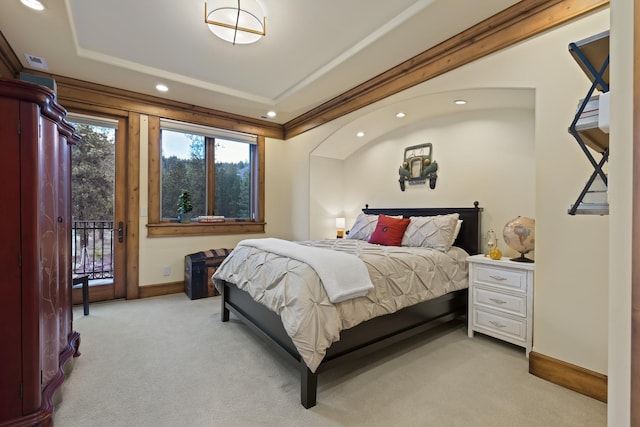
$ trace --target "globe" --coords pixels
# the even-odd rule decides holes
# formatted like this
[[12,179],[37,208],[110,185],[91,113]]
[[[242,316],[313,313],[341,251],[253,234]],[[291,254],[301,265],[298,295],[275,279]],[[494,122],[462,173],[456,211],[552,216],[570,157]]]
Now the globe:
[[505,242],[508,246],[521,254],[520,257],[510,259],[513,261],[520,262],[535,262],[523,255],[535,249],[535,220],[531,218],[518,216],[518,217],[507,222],[503,230],[503,237]]

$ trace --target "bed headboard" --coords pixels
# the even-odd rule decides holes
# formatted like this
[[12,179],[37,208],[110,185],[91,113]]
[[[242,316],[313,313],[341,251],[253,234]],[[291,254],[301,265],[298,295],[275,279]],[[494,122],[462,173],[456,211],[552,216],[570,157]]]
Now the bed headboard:
[[482,244],[481,231],[481,213],[483,208],[479,207],[479,202],[475,201],[474,207],[462,208],[371,208],[367,205],[362,211],[366,214],[375,215],[383,214],[396,216],[401,215],[406,218],[413,216],[431,216],[455,213],[459,213],[462,224],[460,231],[454,245],[463,248],[471,255],[481,253]]

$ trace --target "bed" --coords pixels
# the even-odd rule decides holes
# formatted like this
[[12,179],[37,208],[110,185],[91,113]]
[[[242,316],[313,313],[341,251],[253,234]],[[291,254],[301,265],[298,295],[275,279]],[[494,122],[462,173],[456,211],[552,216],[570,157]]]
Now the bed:
[[[221,296],[221,321],[228,322],[231,313],[267,342],[273,349],[298,367],[301,377],[301,404],[308,409],[316,404],[318,374],[345,361],[365,355],[466,315],[467,299],[466,284],[463,288],[450,290],[436,297],[409,305],[389,314],[380,315],[340,330],[338,340],[327,346],[318,358],[313,359],[305,348],[301,348],[299,340],[292,339],[292,327],[287,319],[281,316],[261,302],[253,290],[246,290],[245,283],[232,274],[218,276],[219,272],[224,272],[225,263],[243,263],[234,258],[234,252],[241,253],[240,244],[229,256],[213,277]],[[453,246],[463,249],[458,256],[458,264],[463,265],[467,254],[472,255],[480,252],[480,218],[482,209],[476,201],[473,207],[463,208],[399,208],[377,209],[366,207],[362,210],[364,215],[382,215],[408,218],[413,217],[429,217],[458,214],[461,221],[459,230]],[[352,301],[365,300],[367,296],[334,304],[339,308],[350,305]],[[456,283],[466,282],[466,267],[462,279],[457,272]],[[433,266],[430,271],[441,269]],[[269,264],[270,271],[276,266]]]

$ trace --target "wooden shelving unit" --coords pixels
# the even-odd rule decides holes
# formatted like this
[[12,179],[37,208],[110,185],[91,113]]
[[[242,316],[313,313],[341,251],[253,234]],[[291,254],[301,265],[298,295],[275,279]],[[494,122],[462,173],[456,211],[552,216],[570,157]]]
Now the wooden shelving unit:
[[[594,171],[574,204],[571,205],[568,211],[569,215],[582,214],[592,214],[605,215],[609,212],[608,203],[597,203],[585,202],[585,197],[597,179],[601,180],[606,187],[608,183],[603,167],[608,160],[609,150],[609,134],[601,129],[599,123],[600,116],[590,116],[591,120],[584,118],[585,108],[591,99],[596,89],[604,94],[609,92],[609,30],[579,41],[569,44],[569,52],[592,83],[587,94],[580,104],[569,129],[593,167]],[[593,152],[602,156],[598,162],[594,157]]]

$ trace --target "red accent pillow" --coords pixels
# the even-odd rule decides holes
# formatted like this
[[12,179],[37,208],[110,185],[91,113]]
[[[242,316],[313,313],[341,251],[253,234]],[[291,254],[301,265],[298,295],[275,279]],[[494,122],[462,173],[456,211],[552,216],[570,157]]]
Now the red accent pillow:
[[402,239],[405,231],[411,220],[407,218],[393,218],[381,214],[379,215],[377,225],[369,240],[369,243],[379,244],[389,246],[401,246]]

